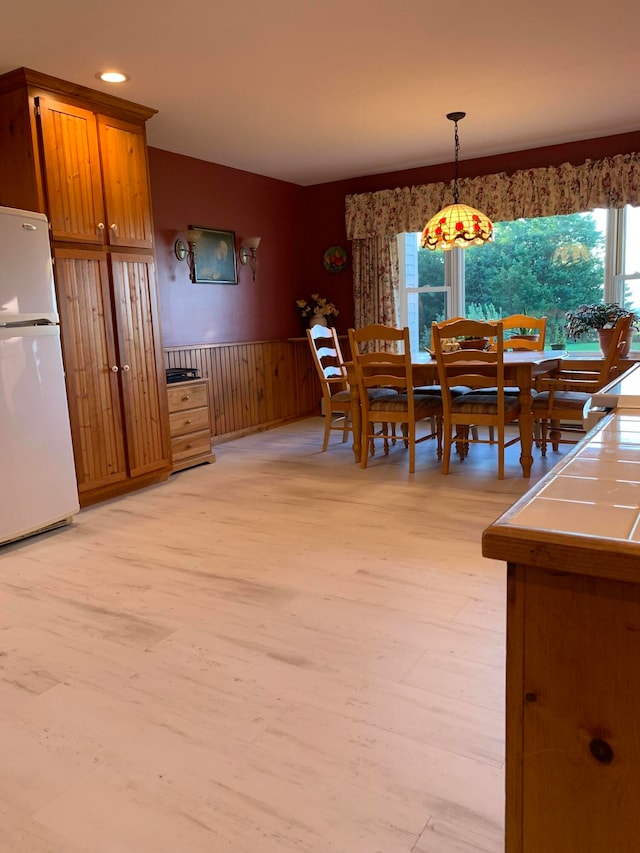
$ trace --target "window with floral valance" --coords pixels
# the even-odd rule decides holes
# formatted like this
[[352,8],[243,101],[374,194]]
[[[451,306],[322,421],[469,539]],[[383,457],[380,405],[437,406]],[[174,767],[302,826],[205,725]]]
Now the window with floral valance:
[[[459,194],[462,201],[485,212],[494,222],[575,213],[601,208],[621,208],[627,205],[640,205],[640,153],[635,152],[594,161],[590,160],[578,166],[570,164],[518,171],[511,175],[500,173],[459,180]],[[428,219],[452,200],[453,183],[436,183],[346,196],[346,219],[347,237],[351,240],[367,239],[373,237],[394,237],[400,233],[421,231]]]

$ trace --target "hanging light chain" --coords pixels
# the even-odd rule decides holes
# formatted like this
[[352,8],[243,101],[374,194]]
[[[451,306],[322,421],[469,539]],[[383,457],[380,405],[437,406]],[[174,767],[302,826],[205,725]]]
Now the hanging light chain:
[[454,122],[454,139],[455,161],[454,188],[453,188],[454,204],[458,204],[459,196],[458,184],[459,178],[459,152],[460,146],[458,130],[458,122],[465,117],[466,113],[462,112],[453,112],[446,115],[446,118]]
[[455,160],[454,189],[453,187],[454,204],[457,204],[459,197],[458,183],[459,177],[459,147],[460,149],[458,130],[458,124],[457,120],[454,122]]

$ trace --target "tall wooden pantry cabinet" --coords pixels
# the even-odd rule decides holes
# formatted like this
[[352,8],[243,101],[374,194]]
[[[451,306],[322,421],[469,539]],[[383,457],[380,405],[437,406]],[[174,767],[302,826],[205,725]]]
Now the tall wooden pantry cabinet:
[[49,216],[69,406],[80,501],[82,506],[166,478],[170,470],[169,430],[158,311],[145,126],[155,110],[23,68],[0,76],[0,205],[44,212]]

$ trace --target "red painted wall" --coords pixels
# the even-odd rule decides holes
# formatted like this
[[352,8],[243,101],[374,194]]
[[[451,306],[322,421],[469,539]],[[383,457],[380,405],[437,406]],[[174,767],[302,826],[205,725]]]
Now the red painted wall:
[[[155,233],[160,306],[164,346],[287,338],[301,333],[294,300],[300,288],[300,248],[297,237],[301,213],[302,187],[157,149],[149,148],[149,164]],[[262,241],[258,251],[259,264],[257,282],[253,282],[249,266],[238,265],[238,285],[191,284],[186,262],[178,262],[174,253],[175,239],[191,225],[234,231],[238,249],[243,237],[260,236]]]
[[[336,325],[342,335],[353,322],[352,267],[335,275],[324,270],[322,261],[325,250],[332,245],[343,245],[350,254],[344,222],[344,195],[453,179],[453,163],[350,179],[305,188],[151,148],[149,153],[164,342],[166,346],[293,337],[301,333],[294,300],[318,292],[336,304],[340,312]],[[248,268],[239,267],[240,285],[191,285],[185,263],[178,264],[172,250],[179,232],[191,224],[236,231],[237,237],[261,235],[259,279],[254,285]],[[461,177],[514,171],[570,162],[577,165],[585,161],[640,150],[640,132],[637,132],[459,162]]]

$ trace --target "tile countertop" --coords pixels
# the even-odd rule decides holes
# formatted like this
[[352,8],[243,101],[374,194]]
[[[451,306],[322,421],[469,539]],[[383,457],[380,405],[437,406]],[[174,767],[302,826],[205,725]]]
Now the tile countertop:
[[575,572],[602,575],[627,580],[640,580],[640,410],[620,408],[605,418],[535,486],[483,533],[483,556]]

